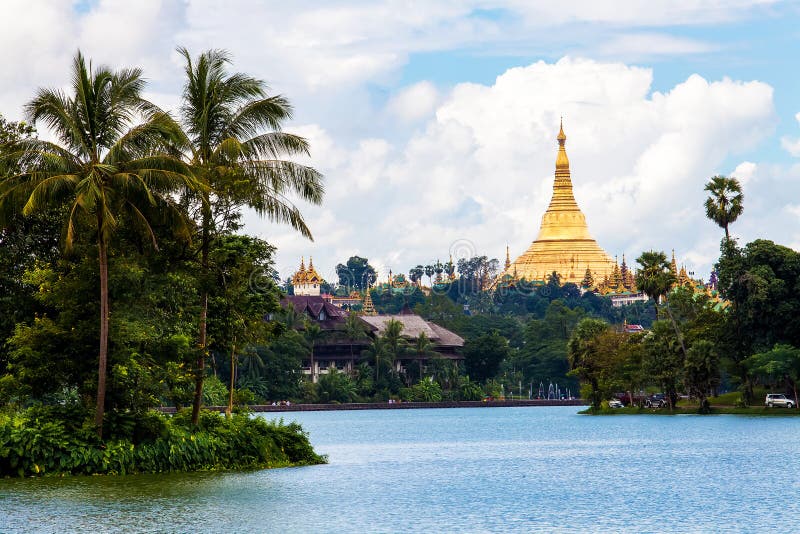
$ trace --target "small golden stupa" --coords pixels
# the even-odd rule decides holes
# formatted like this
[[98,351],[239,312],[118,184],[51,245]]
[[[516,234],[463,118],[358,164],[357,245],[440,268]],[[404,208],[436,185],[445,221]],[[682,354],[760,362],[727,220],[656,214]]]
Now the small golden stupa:
[[571,282],[580,285],[589,271],[596,282],[613,275],[616,263],[597,243],[590,235],[585,217],[578,206],[574,197],[568,159],[565,148],[566,136],[563,132],[563,121],[557,138],[559,146],[557,157],[552,199],[542,219],[538,237],[525,252],[506,268],[504,275],[512,275],[515,279],[531,281],[545,281],[554,271],[559,274],[561,283]]

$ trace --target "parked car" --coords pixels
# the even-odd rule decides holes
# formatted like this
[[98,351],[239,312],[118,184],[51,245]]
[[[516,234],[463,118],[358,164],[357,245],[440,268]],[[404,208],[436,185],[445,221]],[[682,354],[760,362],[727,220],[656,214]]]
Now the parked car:
[[795,404],[794,400],[788,398],[783,394],[767,394],[765,400],[765,405],[768,407],[781,406],[789,408],[793,408]]
[[608,404],[609,408],[623,408],[624,406],[622,402],[620,400],[616,399],[612,399],[608,401]]
[[644,406],[648,408],[659,408],[666,407],[668,404],[666,397],[663,393],[656,393],[646,398],[644,402]]

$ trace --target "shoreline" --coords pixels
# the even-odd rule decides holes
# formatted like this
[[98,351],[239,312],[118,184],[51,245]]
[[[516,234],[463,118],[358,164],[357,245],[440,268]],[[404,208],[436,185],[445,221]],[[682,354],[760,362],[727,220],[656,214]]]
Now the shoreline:
[[[587,402],[581,399],[561,400],[550,400],[537,399],[533,400],[466,401],[414,402],[404,402],[390,403],[386,402],[374,403],[309,404],[274,405],[252,405],[247,407],[251,412],[260,413],[311,411],[375,410],[455,408],[473,408],[518,407],[564,406],[588,406]],[[160,407],[156,409],[167,414],[176,414],[176,407]],[[228,408],[224,406],[205,406],[204,409],[223,412]]]

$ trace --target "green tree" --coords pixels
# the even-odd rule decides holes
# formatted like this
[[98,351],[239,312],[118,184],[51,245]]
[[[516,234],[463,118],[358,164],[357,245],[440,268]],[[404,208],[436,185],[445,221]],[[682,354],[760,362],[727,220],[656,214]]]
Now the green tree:
[[339,371],[334,367],[329,367],[328,372],[320,375],[317,385],[317,393],[321,402],[351,402],[355,400],[356,396],[356,385],[348,375]]
[[601,389],[601,374],[604,370],[603,354],[598,345],[598,339],[609,330],[609,325],[603,320],[592,318],[584,318],[577,325],[568,343],[568,359],[572,374],[578,377],[581,382],[589,385],[589,397],[593,409],[598,410],[601,404],[603,393]]
[[[208,307],[218,319],[210,325],[210,332],[218,352],[224,351],[230,355],[230,383],[228,405],[228,412],[232,412],[237,373],[238,355],[243,352],[250,354],[249,359],[258,359],[258,354],[249,349],[252,345],[266,342],[272,337],[274,324],[264,321],[264,317],[278,309],[278,288],[270,275],[274,248],[262,240],[244,235],[220,235],[213,241],[210,252],[210,264],[214,266],[216,281]],[[264,274],[256,281],[255,274]]]
[[[197,191],[203,190],[181,161],[167,154],[165,149],[176,133],[173,120],[142,97],[144,83],[139,69],[112,70],[103,66],[93,69],[79,52],[73,60],[71,95],[56,89],[40,89],[35,98],[25,106],[30,122],[45,121],[58,142],[49,142],[33,138],[18,140],[3,150],[1,167],[19,169],[18,173],[5,177],[0,185],[0,210],[7,218],[21,212],[25,215],[66,205],[69,213],[66,225],[66,246],[69,250],[81,232],[94,236],[99,266],[100,306],[99,349],[95,423],[101,436],[105,406],[109,329],[108,251],[111,238],[124,219],[156,241],[152,225],[155,219],[171,219],[176,232],[187,233],[188,227],[170,195],[179,188]],[[144,119],[140,124],[133,124],[138,117]]]
[[743,213],[743,195],[739,181],[735,178],[730,178],[723,176],[714,176],[705,186],[705,190],[710,194],[705,203],[706,216],[713,221],[725,231],[725,240],[730,239],[729,230],[729,225],[737,219]]
[[409,351],[415,356],[413,357],[417,360],[419,375],[418,377],[421,381],[423,377],[423,362],[428,360],[437,353],[434,350],[434,344],[423,331],[418,336],[414,338]]
[[355,289],[360,291],[367,290],[377,279],[377,275],[375,270],[369,263],[367,258],[356,256],[351,256],[345,264],[338,264],[335,269],[340,285],[346,287],[350,290]]
[[778,344],[800,346],[800,291],[800,253],[790,248],[779,245],[767,240],[756,240],[739,249],[733,240],[725,240],[722,245],[722,253],[718,264],[719,280],[718,285],[721,296],[729,301],[717,340],[721,354],[724,354],[729,373],[737,377],[744,391],[746,403],[752,401],[752,386],[751,375],[744,361],[752,355],[766,351]]
[[658,315],[659,301],[663,298],[665,302],[663,308],[667,314],[675,332],[678,342],[685,358],[687,350],[681,333],[669,305],[668,296],[676,281],[675,277],[671,270],[665,254],[662,252],[648,251],[642,253],[636,261],[640,264],[640,268],[636,275],[636,284],[638,288],[654,301],[656,311]]
[[410,387],[411,398],[410,400],[422,402],[438,402],[442,400],[442,393],[441,386],[431,377],[425,377],[418,383],[411,388]]
[[386,373],[392,372],[392,353],[389,345],[384,336],[379,336],[373,340],[372,344],[368,348],[363,351],[363,357],[374,366],[375,378],[375,385],[381,380],[381,368]]
[[359,317],[356,313],[351,312],[346,319],[341,333],[349,343],[351,360],[351,367],[354,367],[355,362],[354,347],[355,342],[363,340],[367,338],[367,331],[363,321]]
[[799,410],[797,383],[800,378],[800,349],[786,344],[776,344],[771,350],[754,354],[745,361],[745,365],[753,374],[775,379],[784,380],[787,386],[792,390],[795,401],[795,408]]
[[311,379],[312,383],[315,383],[317,379],[317,375],[315,372],[315,364],[314,353],[316,345],[318,342],[325,338],[327,334],[319,325],[306,318],[304,319],[303,335],[309,347],[309,352],[311,372]]
[[506,359],[510,354],[510,350],[507,339],[500,335],[496,330],[490,333],[482,335],[472,340],[466,341],[463,350],[465,361],[466,370],[469,375],[479,381],[484,381],[496,376],[502,361]]
[[685,373],[684,381],[690,395],[695,396],[700,402],[700,414],[709,412],[708,396],[710,391],[719,384],[720,372],[720,360],[715,344],[709,340],[698,340],[689,348],[684,364]]
[[[309,239],[311,234],[298,207],[289,200],[291,195],[318,205],[324,196],[321,175],[312,168],[283,158],[309,154],[308,142],[301,137],[281,131],[282,124],[292,117],[292,109],[287,99],[280,95],[269,96],[264,82],[241,73],[230,73],[226,70],[231,60],[224,50],[211,50],[201,53],[194,61],[186,48],[178,48],[184,60],[185,79],[180,114],[184,134],[181,149],[195,174],[210,187],[195,197],[195,212],[200,232],[200,260],[202,273],[210,272],[210,248],[216,235],[236,228],[242,207],[248,207],[271,220],[288,224]],[[202,399],[202,390],[209,340],[207,336],[209,285],[202,289],[198,345],[201,352],[197,360],[197,374],[192,416],[192,423],[197,425]]]

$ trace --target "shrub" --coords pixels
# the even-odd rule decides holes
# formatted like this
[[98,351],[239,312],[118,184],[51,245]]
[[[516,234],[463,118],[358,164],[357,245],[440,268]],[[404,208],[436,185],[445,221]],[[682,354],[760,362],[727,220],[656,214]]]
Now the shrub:
[[272,422],[237,414],[228,419],[215,412],[203,411],[197,428],[191,428],[189,414],[182,412],[171,418],[155,411],[138,414],[113,414],[114,435],[100,442],[84,409],[80,407],[60,407],[39,407],[12,414],[0,415],[0,476],[28,476],[37,475],[150,473],[226,469],[252,469],[324,463],[325,459],[314,452],[307,435],[297,423]]

